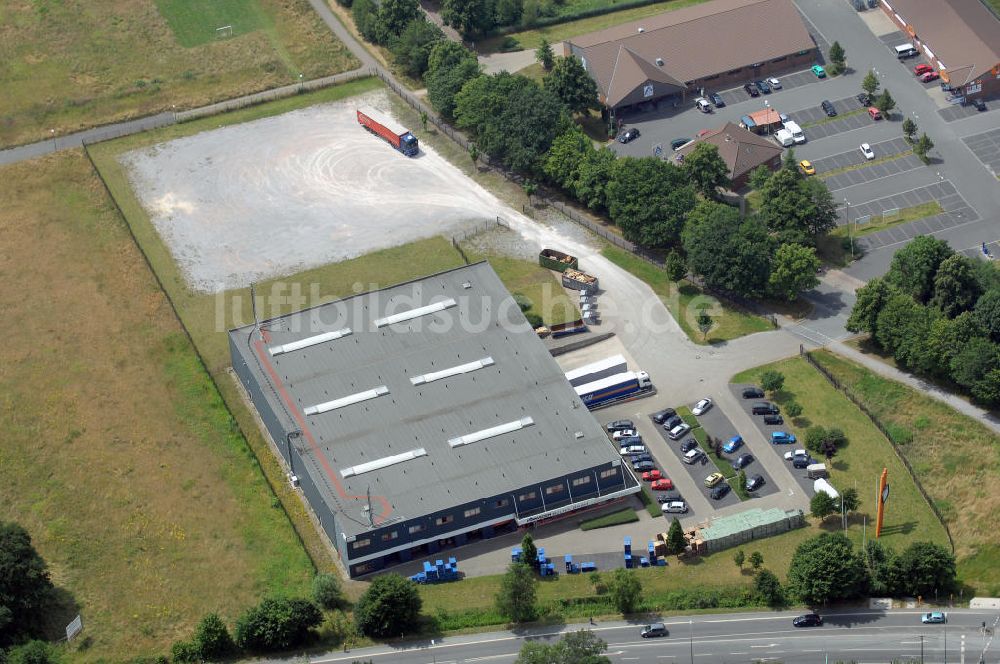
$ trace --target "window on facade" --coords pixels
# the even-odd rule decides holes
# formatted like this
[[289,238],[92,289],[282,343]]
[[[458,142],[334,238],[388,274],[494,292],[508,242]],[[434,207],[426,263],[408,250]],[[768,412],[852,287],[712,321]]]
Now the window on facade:
[[547,487],[546,487],[545,491],[546,495],[551,495],[555,494],[560,493],[565,490],[565,484],[559,484]]
[[797,55],[804,55],[808,53],[807,49],[802,51],[798,52]]
[[360,575],[372,571],[376,568],[375,562],[373,561],[354,566],[354,573]]
[[772,60],[773,63],[777,63],[785,61],[787,58],[787,56],[783,56]]
[[398,531],[393,531],[382,534],[381,537],[382,542],[386,542],[394,540],[398,537]]
[[580,477],[572,480],[572,486],[576,487],[582,485],[589,484],[591,480],[591,476],[583,476],[585,477]]
[[359,539],[355,540],[352,544],[352,549],[358,549],[363,548],[368,546],[372,543],[369,537],[364,539]]
[[522,494],[517,498],[522,502],[536,499],[537,495],[535,491],[532,491],[527,493]]
[[704,80],[707,81],[714,80],[719,78],[719,75],[713,75],[711,76],[705,77]]
[[619,471],[614,468],[610,468],[600,472],[600,477],[602,479],[618,475]]
[[454,520],[454,515],[445,515],[447,516],[438,517],[436,520],[436,525],[441,526],[450,523]]
[[466,510],[465,509],[464,516],[465,518],[469,518],[474,517],[480,514],[481,508],[478,507]]
[[505,498],[501,499],[498,499],[495,503],[495,508],[500,509],[508,506],[509,504],[509,500]]
[[751,67],[754,69],[760,68],[761,67],[763,63],[756,63],[751,65]]
[[424,524],[417,524],[415,525],[411,525],[408,530],[410,534],[415,534],[420,532],[424,530]]
[[737,69],[731,70],[726,73],[729,75],[733,75],[738,74],[742,71],[742,67]]

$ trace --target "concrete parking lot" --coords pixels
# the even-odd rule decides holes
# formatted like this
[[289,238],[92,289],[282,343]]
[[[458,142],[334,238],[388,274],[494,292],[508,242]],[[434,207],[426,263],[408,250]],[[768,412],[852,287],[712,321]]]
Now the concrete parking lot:
[[1000,128],[963,138],[963,142],[981,163],[996,177],[1000,172]]

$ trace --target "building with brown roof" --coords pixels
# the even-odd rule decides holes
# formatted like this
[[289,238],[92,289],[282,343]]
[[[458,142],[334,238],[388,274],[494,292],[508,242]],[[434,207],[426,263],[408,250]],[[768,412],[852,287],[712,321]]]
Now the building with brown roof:
[[985,98],[1000,95],[1000,20],[979,0],[880,0],[883,11],[909,38],[912,43],[940,72],[942,80],[950,84],[952,88],[971,98]]
[[680,101],[690,92],[697,92],[704,88],[719,88],[806,66],[816,58],[817,48],[791,0],[712,0],[704,3],[679,9],[570,39],[564,42],[564,54],[578,57],[597,84],[601,101],[608,109],[619,109],[645,102],[669,99]]
[[721,157],[728,167],[728,176],[732,182],[732,188],[737,191],[746,184],[751,172],[759,166],[764,165],[773,170],[780,168],[783,149],[773,141],[750,132],[730,122],[720,128],[712,131],[680,148],[675,154],[679,162],[700,143],[708,143],[716,146]]

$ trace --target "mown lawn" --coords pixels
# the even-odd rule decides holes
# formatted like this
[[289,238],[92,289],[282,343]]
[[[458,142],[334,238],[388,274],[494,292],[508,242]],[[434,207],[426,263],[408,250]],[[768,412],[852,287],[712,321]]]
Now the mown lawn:
[[[686,281],[675,283],[670,281],[663,270],[617,247],[606,247],[601,254],[649,285],[659,297],[691,340],[699,344],[710,344],[733,339],[758,332],[772,330],[771,324],[763,318],[726,306],[717,299],[704,293],[695,286]],[[704,338],[697,326],[697,318],[704,309],[713,319],[714,325]]]
[[1000,547],[993,523],[993,516],[1000,506],[1000,438],[984,426],[944,404],[902,384],[879,376],[865,368],[827,351],[817,351],[812,356],[847,386],[891,429],[898,440],[910,440],[899,448],[914,468],[920,481],[947,521],[955,541],[961,580],[975,588],[978,594],[995,595],[1000,592]]
[[[298,81],[300,73],[310,79],[353,69],[359,63],[333,35],[306,0],[118,0],[110,3],[81,0],[8,0],[0,7],[0,36],[4,65],[0,70],[0,87],[4,98],[0,108],[0,147],[35,141],[93,126],[159,112],[189,108]],[[215,28],[232,24],[233,37],[216,40]]]
[[[786,418],[785,427],[803,441],[807,427],[814,425],[841,428],[850,442],[836,454],[831,464],[830,481],[837,490],[853,488],[858,490],[861,505],[858,513],[852,520],[855,526],[850,532],[856,544],[861,543],[861,516],[866,514],[870,525],[874,519],[876,483],[883,468],[887,468],[892,494],[885,516],[882,538],[886,544],[898,550],[915,541],[932,541],[948,546],[946,531],[918,490],[911,476],[889,442],[862,412],[803,359],[796,357],[740,373],[732,378],[733,383],[757,383],[761,372],[771,368],[785,375],[784,388],[772,398],[779,406],[794,400],[803,406],[803,414],[799,419]],[[840,527],[836,519],[828,519],[827,527]]]
[[0,353],[0,423],[0,497],[4,518],[26,526],[62,593],[63,607],[49,617],[56,637],[79,611],[84,620],[84,636],[69,647],[74,661],[126,661],[141,655],[164,654],[175,639],[189,638],[198,619],[214,610],[230,621],[266,593],[306,594],[314,568],[219,394],[205,372],[129,234],[80,151],[71,151],[0,169],[0,198],[3,202],[0,307],[10,321]]
[[536,262],[505,256],[479,254],[465,250],[470,261],[487,260],[511,293],[525,296],[533,305],[525,312],[539,315],[547,326],[573,321],[579,319],[580,313],[576,305],[563,288],[557,273],[542,267]]
[[638,521],[639,519],[634,509],[627,507],[620,510],[580,522],[580,529],[585,531],[629,523]]
[[838,226],[830,235],[834,237],[847,238],[852,234],[857,237],[881,231],[891,227],[911,222],[923,218],[940,214],[944,211],[940,204],[935,200],[930,202],[900,209],[898,213],[889,219],[880,216],[877,221],[870,221],[862,225],[855,224]]

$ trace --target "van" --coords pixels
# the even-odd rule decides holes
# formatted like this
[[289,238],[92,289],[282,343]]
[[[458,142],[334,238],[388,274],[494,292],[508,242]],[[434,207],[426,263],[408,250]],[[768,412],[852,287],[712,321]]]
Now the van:
[[807,142],[800,126],[795,122],[790,120],[784,123],[784,129],[788,131],[791,135],[795,144],[801,144]]
[[789,147],[794,144],[794,140],[791,132],[785,129],[781,129],[776,132],[774,136],[777,142],[783,147]]
[[645,446],[641,444],[632,444],[630,445],[621,447],[620,452],[622,456],[633,456],[647,453],[647,450]]
[[712,107],[706,99],[702,98],[696,99],[696,103],[698,110],[705,113],[709,113],[712,111]]
[[821,463],[817,463],[806,466],[807,476],[810,479],[819,479],[828,477],[828,471],[826,465]]
[[894,47],[898,59],[902,59],[918,55],[917,49],[910,43],[904,43],[906,44],[901,44]]

